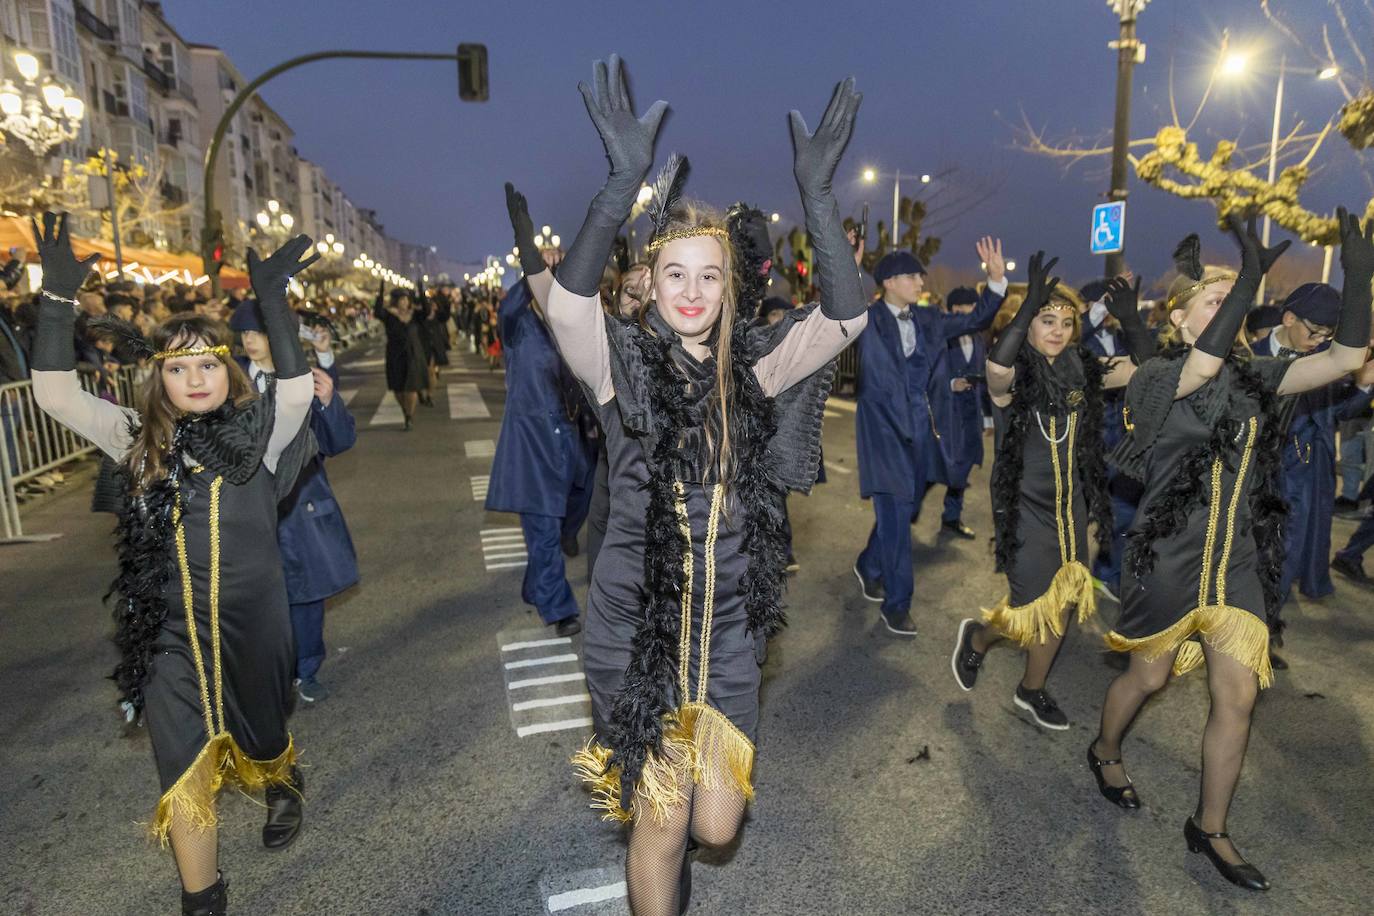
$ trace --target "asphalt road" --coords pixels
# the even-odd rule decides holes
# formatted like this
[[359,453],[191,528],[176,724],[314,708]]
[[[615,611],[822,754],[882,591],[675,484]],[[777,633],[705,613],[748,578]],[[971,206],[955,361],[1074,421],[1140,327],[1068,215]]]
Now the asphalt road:
[[[1374,625],[1370,595],[1338,579],[1336,596],[1290,610],[1289,670],[1262,696],[1230,828],[1241,848],[1275,883],[1266,896],[1234,889],[1185,848],[1180,828],[1194,805],[1207,690],[1200,672],[1173,683],[1145,709],[1125,749],[1144,809],[1124,814],[1099,797],[1083,759],[1111,671],[1093,633],[1073,630],[1050,684],[1074,725],[1067,733],[1038,730],[1010,702],[1021,668],[1014,650],[994,649],[975,693],[959,692],[948,667],[957,621],[998,599],[1005,585],[991,572],[986,474],[974,479],[966,519],[981,535],[975,543],[938,537],[938,491],[916,529],[918,639],[889,637],[849,571],[872,520],[856,489],[852,412],[833,401],[824,444],[830,482],[790,502],[801,571],[789,582],[790,628],[775,641],[765,670],[756,803],[736,847],[701,857],[694,872],[693,912],[714,914],[1367,913],[1374,895],[1372,774]],[[330,656],[321,674],[334,696],[296,714],[291,725],[308,775],[306,830],[289,850],[270,854],[259,845],[262,807],[232,792],[222,797],[221,857],[234,914],[623,914],[623,835],[593,818],[565,760],[588,732],[578,666],[580,640],[531,646],[553,636],[521,602],[517,519],[483,512],[480,500],[503,400],[502,378],[463,353],[411,433],[402,433],[385,396],[379,347],[347,356],[342,387],[360,424],[359,444],[328,467],[359,551],[363,584],[330,604],[325,627]],[[145,735],[125,736],[114,708],[109,616],[99,601],[114,571],[109,518],[88,513],[90,480],[80,478],[24,513],[26,531],[62,534],[51,542],[0,548],[0,913],[11,914],[158,914],[178,911],[172,857],[143,840],[158,788]],[[586,593],[581,557],[571,562],[575,590]]]

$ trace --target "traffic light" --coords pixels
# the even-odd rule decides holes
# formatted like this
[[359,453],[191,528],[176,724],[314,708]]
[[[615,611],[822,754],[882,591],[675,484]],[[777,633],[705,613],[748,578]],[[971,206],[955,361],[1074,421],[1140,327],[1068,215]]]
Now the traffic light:
[[488,63],[487,49],[484,44],[462,43],[457,46],[459,97],[464,101],[486,102],[489,98]]
[[808,266],[806,260],[800,257],[796,261],[796,270],[799,277],[805,278],[808,273]]
[[209,241],[208,248],[209,255],[208,260],[208,273],[214,275],[218,274],[224,265],[225,255],[225,244],[222,231],[216,231]]

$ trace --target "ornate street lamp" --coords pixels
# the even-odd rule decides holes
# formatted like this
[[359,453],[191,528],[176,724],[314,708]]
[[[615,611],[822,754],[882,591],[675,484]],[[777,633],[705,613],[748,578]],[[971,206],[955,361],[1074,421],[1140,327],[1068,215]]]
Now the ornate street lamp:
[[69,95],[63,86],[47,77],[39,82],[40,68],[37,57],[21,50],[14,55],[14,62],[23,83],[19,86],[7,77],[0,86],[0,129],[14,136],[26,144],[36,157],[41,157],[55,145],[77,138],[85,112],[84,102],[77,95]]

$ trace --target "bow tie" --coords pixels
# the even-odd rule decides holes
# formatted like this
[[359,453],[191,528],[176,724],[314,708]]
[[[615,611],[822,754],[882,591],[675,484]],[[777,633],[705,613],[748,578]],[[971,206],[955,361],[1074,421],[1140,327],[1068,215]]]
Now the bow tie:
[[1299,355],[1297,351],[1289,348],[1280,346],[1277,354],[1279,358],[1290,359],[1297,357]]
[[898,312],[897,317],[899,320],[908,321],[912,320],[910,308],[908,307]]

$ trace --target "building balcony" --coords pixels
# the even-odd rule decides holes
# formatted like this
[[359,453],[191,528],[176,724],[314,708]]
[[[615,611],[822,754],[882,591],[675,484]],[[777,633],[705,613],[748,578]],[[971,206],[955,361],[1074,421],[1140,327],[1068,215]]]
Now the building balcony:
[[77,24],[98,40],[104,42],[114,42],[116,35],[115,30],[100,18],[84,4],[76,0],[73,4]]
[[145,74],[164,96],[173,90],[175,81],[149,57],[145,55],[142,60],[142,68]]
[[188,197],[187,193],[184,189],[173,184],[169,181],[165,180],[160,183],[159,190],[164,201],[169,205],[174,206],[178,206],[187,202]]

